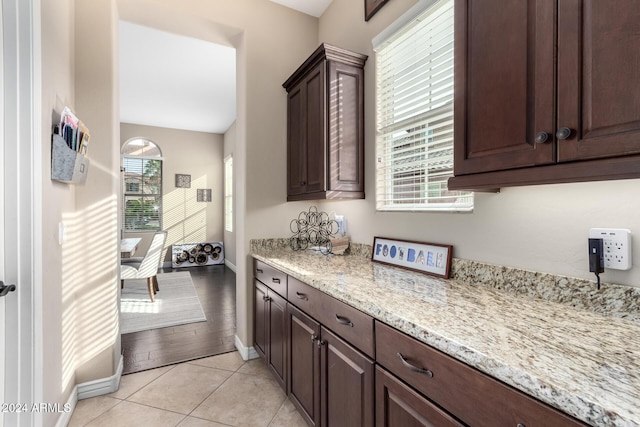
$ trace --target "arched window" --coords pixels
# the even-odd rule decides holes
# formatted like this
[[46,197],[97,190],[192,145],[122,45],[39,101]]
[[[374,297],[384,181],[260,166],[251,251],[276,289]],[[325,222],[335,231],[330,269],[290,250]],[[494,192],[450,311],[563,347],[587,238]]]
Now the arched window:
[[123,200],[123,227],[125,232],[142,231],[156,231],[162,229],[162,154],[160,149],[153,141],[143,138],[135,138],[127,141],[122,147],[121,152],[124,171]]

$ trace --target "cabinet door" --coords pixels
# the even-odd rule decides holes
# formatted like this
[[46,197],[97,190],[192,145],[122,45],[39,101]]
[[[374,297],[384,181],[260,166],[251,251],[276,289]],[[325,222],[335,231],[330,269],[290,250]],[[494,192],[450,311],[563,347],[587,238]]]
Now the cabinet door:
[[321,395],[322,427],[339,427],[343,426],[356,427],[366,427],[373,426],[374,420],[374,363],[368,358],[326,329],[322,326],[321,331],[322,344],[321,359]]
[[329,191],[338,191],[360,192],[364,191],[364,141],[363,108],[364,73],[362,68],[340,63],[333,61],[329,61],[329,134],[328,143]]
[[415,391],[397,379],[392,375],[380,367],[376,367],[376,427],[383,427],[462,427],[463,425]]
[[[454,174],[460,175],[517,168],[555,162],[555,147],[553,136],[555,131],[554,56],[555,2],[547,0],[456,0],[455,5],[455,123]],[[545,143],[535,143],[536,135],[543,132],[550,135]]]
[[268,291],[268,337],[266,349],[267,358],[266,356],[267,365],[276,377],[282,388],[286,391],[286,376],[287,330],[286,324],[287,318],[286,311],[287,301],[271,290]]
[[287,120],[287,124],[288,128],[287,133],[287,152],[288,166],[287,185],[288,195],[295,195],[304,193],[306,176],[306,162],[304,110],[305,97],[304,86],[301,84],[294,88],[288,93]]
[[254,284],[255,297],[254,300],[254,343],[256,351],[264,358],[267,344],[267,324],[266,320],[267,316],[267,290],[268,288],[255,279]]
[[558,142],[559,161],[608,157],[640,153],[640,40],[638,36],[640,17],[640,3],[636,0],[563,0],[558,2],[558,116],[557,127],[568,127],[571,131],[569,138]]
[[306,170],[305,189],[307,193],[317,192],[326,190],[326,108],[325,63],[323,62],[316,67],[304,80],[302,84],[305,85],[306,96],[305,111],[305,116],[306,124],[305,128],[306,146]]
[[287,308],[289,331],[289,374],[288,378],[289,384],[289,396],[307,423],[312,426],[320,426],[320,357],[317,342],[320,335],[320,324],[290,304]]

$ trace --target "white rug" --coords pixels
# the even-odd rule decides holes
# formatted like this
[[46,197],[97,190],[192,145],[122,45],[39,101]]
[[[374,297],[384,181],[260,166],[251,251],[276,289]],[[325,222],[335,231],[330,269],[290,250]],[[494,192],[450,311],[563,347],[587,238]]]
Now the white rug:
[[197,322],[207,321],[198,297],[189,272],[183,271],[161,274],[157,275],[159,290],[156,294],[156,302],[151,302],[148,291],[146,279],[125,280],[124,288],[121,292],[121,301],[120,324],[121,334]]

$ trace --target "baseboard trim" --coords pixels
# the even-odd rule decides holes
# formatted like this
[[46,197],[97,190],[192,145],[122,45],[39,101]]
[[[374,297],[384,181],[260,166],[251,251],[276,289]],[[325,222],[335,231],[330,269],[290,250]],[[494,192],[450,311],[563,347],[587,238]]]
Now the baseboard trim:
[[114,392],[118,390],[121,377],[124,365],[123,356],[120,356],[119,363],[115,374],[110,377],[83,383],[77,385],[77,399],[81,400],[107,394]]
[[68,399],[64,406],[64,412],[62,412],[55,425],[55,427],[67,427],[75,410],[78,400],[78,393],[77,395],[78,386],[76,385],[72,390]]
[[260,357],[259,355],[253,347],[246,347],[237,335],[235,335],[235,347],[239,352],[243,360],[247,361],[248,360],[255,359]]
[[235,273],[236,273],[236,266],[232,263],[226,259],[225,260],[225,265]]
[[69,423],[79,400],[86,399],[114,392],[118,390],[120,381],[124,366],[124,360],[121,355],[116,372],[113,376],[83,383],[76,385],[72,390],[68,399],[64,406],[64,411],[57,420],[55,427],[66,427]]

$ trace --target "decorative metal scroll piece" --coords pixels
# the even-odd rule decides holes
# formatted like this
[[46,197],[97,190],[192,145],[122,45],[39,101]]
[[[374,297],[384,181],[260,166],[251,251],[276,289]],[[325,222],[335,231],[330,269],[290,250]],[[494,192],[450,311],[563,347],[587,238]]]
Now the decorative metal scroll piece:
[[290,239],[290,248],[295,251],[307,249],[310,246],[317,246],[324,255],[331,253],[332,247],[330,238],[335,237],[338,232],[338,224],[335,220],[331,220],[326,212],[319,212],[315,206],[311,206],[307,212],[303,211],[298,215],[297,219],[293,219],[290,224],[290,229],[293,235]]

